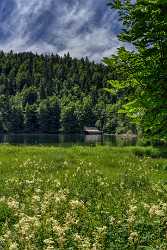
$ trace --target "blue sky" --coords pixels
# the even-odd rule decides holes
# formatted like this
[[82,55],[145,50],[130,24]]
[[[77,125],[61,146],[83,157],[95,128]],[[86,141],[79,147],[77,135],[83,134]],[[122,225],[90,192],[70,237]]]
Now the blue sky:
[[78,58],[87,56],[92,60],[98,61],[105,56],[108,56],[116,52],[116,49],[121,45],[117,38],[117,35],[120,29],[120,24],[118,20],[117,14],[114,10],[110,10],[106,4],[108,0],[0,0],[0,49],[7,51],[13,50],[16,51],[31,51],[41,53],[57,53],[61,55],[69,51],[72,56]]

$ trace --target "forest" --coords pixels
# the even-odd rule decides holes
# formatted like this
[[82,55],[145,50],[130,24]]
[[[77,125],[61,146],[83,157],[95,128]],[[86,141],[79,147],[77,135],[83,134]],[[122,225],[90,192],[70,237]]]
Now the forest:
[[[118,39],[126,45],[118,49],[117,53],[102,59],[102,64],[91,62],[87,58],[75,59],[68,54],[61,57],[57,55],[39,55],[31,53],[0,53],[0,133],[56,133],[60,132],[69,133],[83,132],[83,126],[95,126],[107,133],[135,133],[143,139],[162,140],[162,144],[126,146],[100,145],[83,146],[75,144],[71,146],[51,145],[8,144],[0,146],[0,249],[9,250],[167,250],[167,149],[166,145],[167,137],[167,0],[111,0],[108,5],[117,12],[123,27]],[[131,49],[126,49],[130,45]]]
[[[109,6],[118,12],[119,17],[123,27],[118,37],[125,46],[119,48],[116,54],[102,59],[101,63],[90,62],[87,57],[79,59],[72,58],[69,53],[62,56],[51,54],[40,55],[29,52],[25,53],[16,53],[12,52],[8,53],[0,52],[0,129],[1,133],[56,133],[60,132],[69,133],[78,133],[83,132],[84,126],[95,126],[105,133],[113,134],[136,133],[144,137],[167,140],[167,128],[166,124],[167,116],[167,89],[166,85],[167,75],[167,9],[165,0],[159,0],[155,1],[149,0],[140,0],[136,2],[115,0],[117,1],[109,1]],[[130,51],[125,47],[129,44],[131,47]]]
[[124,133],[128,131],[136,132],[135,126],[130,123],[126,115],[118,114],[119,105],[119,96],[114,96],[104,90],[108,85],[107,80],[116,78],[116,73],[108,68],[104,63],[98,64],[94,62],[90,62],[88,58],[76,59],[71,57],[69,53],[61,57],[58,55],[39,55],[31,53],[16,53],[12,52],[8,53],[1,51],[0,54],[0,129],[1,133],[32,133],[36,132],[43,133],[56,133],[60,132],[69,133],[78,133],[83,131],[83,126],[95,126],[107,133]]

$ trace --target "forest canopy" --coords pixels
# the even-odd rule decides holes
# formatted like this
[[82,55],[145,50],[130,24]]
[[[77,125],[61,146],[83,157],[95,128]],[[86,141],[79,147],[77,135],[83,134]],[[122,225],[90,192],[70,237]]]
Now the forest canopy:
[[110,71],[108,67],[103,64],[97,64],[88,60],[88,58],[76,59],[71,58],[69,53],[61,57],[58,55],[39,55],[31,53],[13,53],[12,51],[9,53],[0,52],[0,133],[21,133],[19,132],[31,133],[37,132],[44,133],[56,133],[60,131],[67,133],[71,133],[82,132],[84,126],[96,126],[100,129],[108,133],[121,133],[130,130],[134,130],[134,126],[130,124],[128,118],[124,115],[119,115],[117,111],[119,106],[117,102],[117,97],[107,93],[104,89],[107,85],[107,80],[114,77],[114,72]]

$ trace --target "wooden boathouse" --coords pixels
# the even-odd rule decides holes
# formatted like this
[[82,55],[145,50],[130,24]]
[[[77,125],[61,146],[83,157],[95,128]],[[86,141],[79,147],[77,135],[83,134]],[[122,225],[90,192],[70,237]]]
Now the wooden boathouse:
[[84,133],[87,134],[93,135],[97,135],[100,134],[98,135],[102,134],[102,131],[99,130],[95,127],[84,127]]

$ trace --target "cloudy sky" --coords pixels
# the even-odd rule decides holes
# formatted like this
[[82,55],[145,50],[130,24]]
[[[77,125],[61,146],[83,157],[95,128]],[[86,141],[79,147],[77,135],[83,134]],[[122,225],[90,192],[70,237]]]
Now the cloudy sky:
[[120,29],[117,14],[107,6],[106,7],[107,0],[0,0],[0,50],[11,51],[9,50],[20,51],[31,51],[41,53],[58,53],[62,55],[69,51],[72,56],[78,58],[87,56],[92,60],[98,61],[103,57],[113,54],[120,45],[117,36]]

